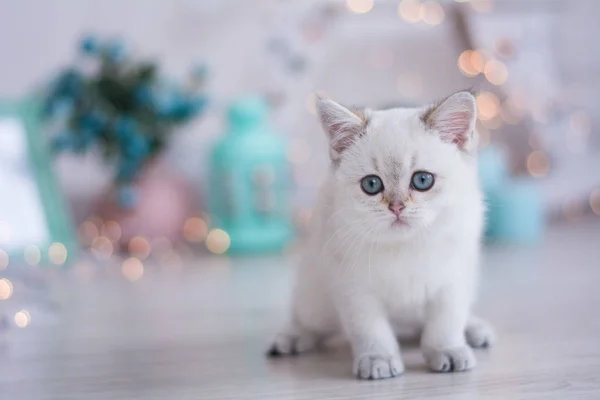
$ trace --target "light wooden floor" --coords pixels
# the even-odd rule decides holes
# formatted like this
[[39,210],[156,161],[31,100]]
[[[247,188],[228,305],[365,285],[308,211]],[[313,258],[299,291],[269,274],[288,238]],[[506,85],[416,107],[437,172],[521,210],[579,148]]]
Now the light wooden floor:
[[213,399],[486,399],[600,399],[600,224],[598,220],[553,229],[542,247],[487,249],[479,313],[494,323],[501,339],[494,349],[477,352],[479,367],[472,372],[453,374],[431,374],[425,370],[417,348],[403,348],[408,371],[397,379],[373,382],[357,381],[350,375],[350,354],[343,348],[327,353],[290,359],[266,360],[263,351],[282,316],[287,300],[291,259],[254,259],[230,262],[224,259],[202,260],[182,270],[148,270],[139,282],[132,284],[121,278],[96,277],[86,283],[65,283],[59,294],[67,305],[59,325],[36,324],[34,318],[30,327],[13,333],[0,344],[0,400],[55,399],[157,399],[180,400]]

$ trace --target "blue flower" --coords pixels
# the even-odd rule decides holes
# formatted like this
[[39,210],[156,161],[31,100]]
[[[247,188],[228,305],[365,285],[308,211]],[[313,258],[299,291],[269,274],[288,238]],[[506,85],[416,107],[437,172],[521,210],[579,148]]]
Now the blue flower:
[[48,98],[45,104],[43,112],[46,117],[55,118],[65,119],[69,116],[71,112],[73,107],[73,103],[72,99],[63,97]]
[[192,109],[193,113],[196,114],[202,112],[207,107],[208,103],[208,99],[207,97],[202,95],[203,96],[198,96],[191,99]]
[[166,118],[170,118],[174,112],[177,106],[179,100],[176,93],[172,91],[160,93],[155,99],[154,104],[156,109],[159,115]]
[[125,45],[120,41],[115,40],[109,43],[106,48],[106,55],[111,62],[115,63],[119,63],[125,60],[127,53]]
[[140,160],[140,159],[144,159],[150,150],[150,144],[148,140],[142,135],[139,133],[131,136],[125,145],[124,152],[127,156]]
[[77,70],[73,69],[67,69],[61,73],[57,80],[55,84],[54,95],[56,97],[74,98],[78,96],[81,92],[83,88],[83,78]]
[[100,48],[100,44],[98,40],[95,36],[89,35],[88,35],[81,40],[80,45],[80,51],[85,54],[89,55],[93,55],[97,54]]
[[208,102],[207,98],[205,96],[191,97],[179,97],[173,105],[167,117],[173,118],[179,120],[184,120],[204,110]]
[[135,207],[138,201],[137,190],[131,185],[124,185],[118,190],[117,199],[119,204],[123,207],[129,209]]
[[127,138],[132,135],[135,134],[137,125],[135,119],[129,116],[123,116],[118,119],[116,126],[116,132],[119,137],[123,139]]
[[97,131],[92,130],[87,128],[83,128],[80,132],[81,143],[83,148],[86,148],[93,144],[97,137]]
[[173,109],[171,113],[171,116],[176,119],[184,119],[188,117],[192,114],[194,109],[194,105],[187,99],[178,99],[178,100]]
[[147,106],[151,106],[153,103],[154,98],[152,89],[147,85],[142,85],[136,89],[134,96],[135,96],[135,99],[139,104]]
[[52,150],[57,151],[75,150],[77,147],[77,141],[71,132],[66,132],[61,134],[53,139],[51,144]]
[[193,68],[192,72],[192,76],[196,79],[200,80],[204,80],[207,77],[208,73],[208,69],[205,65],[201,64]]
[[52,115],[60,118],[64,118],[70,114],[73,108],[73,100],[64,98],[58,98],[54,103],[52,109]]
[[95,111],[93,111],[83,115],[80,119],[81,128],[95,134],[100,132],[106,126],[107,120],[103,115]]

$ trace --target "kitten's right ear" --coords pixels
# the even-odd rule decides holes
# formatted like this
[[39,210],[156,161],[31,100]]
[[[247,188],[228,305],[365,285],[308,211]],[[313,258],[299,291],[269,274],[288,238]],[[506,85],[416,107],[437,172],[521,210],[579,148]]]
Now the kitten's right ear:
[[333,161],[339,160],[341,153],[349,147],[366,126],[367,119],[364,113],[350,110],[327,98],[318,96],[316,105],[319,118],[324,130],[328,136],[330,141],[330,156]]

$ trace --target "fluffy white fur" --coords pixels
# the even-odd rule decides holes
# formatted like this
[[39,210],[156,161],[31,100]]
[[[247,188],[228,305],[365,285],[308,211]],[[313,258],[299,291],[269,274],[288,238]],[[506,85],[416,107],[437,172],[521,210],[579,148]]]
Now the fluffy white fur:
[[[423,356],[432,371],[462,371],[476,366],[471,347],[483,347],[492,343],[492,332],[486,323],[471,316],[471,307],[477,287],[477,269],[484,207],[478,181],[476,162],[475,101],[470,92],[460,92],[429,108],[352,111],[328,99],[318,99],[318,110],[324,129],[330,138],[332,166],[321,192],[314,214],[311,234],[297,273],[290,319],[284,330],[276,337],[271,349],[271,355],[295,354],[311,350],[331,335],[343,333],[350,342],[354,356],[354,372],[359,378],[376,379],[396,376],[404,371],[397,335],[408,330],[420,333]],[[435,175],[435,184],[429,191],[421,192],[411,188],[411,177],[415,171],[427,171]],[[374,196],[368,196],[361,188],[361,178],[375,174],[382,179],[385,190]],[[387,208],[391,202],[401,202],[404,207],[399,218]]]

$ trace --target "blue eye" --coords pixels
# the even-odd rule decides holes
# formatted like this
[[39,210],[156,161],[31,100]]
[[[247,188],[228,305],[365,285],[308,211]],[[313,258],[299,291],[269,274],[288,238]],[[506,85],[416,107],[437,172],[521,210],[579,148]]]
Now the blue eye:
[[361,181],[361,187],[363,191],[367,194],[372,196],[382,192],[384,188],[382,180],[378,176],[374,175],[370,175],[365,177]]
[[413,174],[411,181],[411,185],[413,189],[420,191],[427,191],[433,187],[435,180],[433,174],[425,171],[418,171]]

